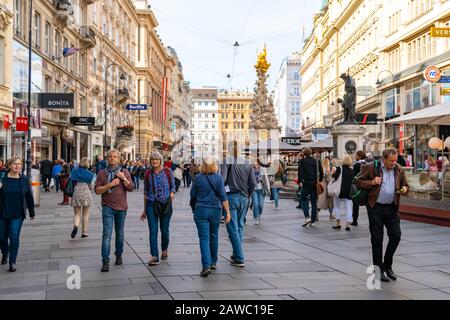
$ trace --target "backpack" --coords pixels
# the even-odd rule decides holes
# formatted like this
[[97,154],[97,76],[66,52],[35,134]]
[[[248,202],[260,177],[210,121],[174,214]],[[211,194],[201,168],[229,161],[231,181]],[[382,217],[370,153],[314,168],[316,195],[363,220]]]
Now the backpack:
[[[364,164],[361,168],[360,172],[354,178],[352,184],[351,191],[351,195],[352,201],[360,206],[365,206],[368,204],[369,190],[363,189],[358,188],[357,184],[356,183],[357,181],[360,177],[364,167],[368,165],[369,164]],[[380,165],[379,160],[374,160],[374,168],[375,176],[379,176],[380,174]]]
[[[146,170],[144,178],[144,183],[145,189],[147,192],[150,191],[150,184],[151,168],[150,168]],[[163,171],[164,171],[167,177],[169,184],[169,188],[171,184],[171,180],[170,169],[166,167],[163,167]]]

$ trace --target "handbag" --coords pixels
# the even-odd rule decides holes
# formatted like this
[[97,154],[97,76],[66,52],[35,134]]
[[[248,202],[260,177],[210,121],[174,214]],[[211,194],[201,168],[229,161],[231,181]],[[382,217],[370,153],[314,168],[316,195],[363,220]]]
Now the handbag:
[[[164,201],[159,201],[156,197],[155,186],[154,181],[153,172],[150,172],[151,180],[152,180],[153,194],[155,195],[154,208],[155,216],[159,217],[160,216],[168,214],[173,211],[172,210],[172,202],[170,196],[168,200]],[[170,181],[169,184],[170,186]]]
[[319,162],[316,158],[316,169],[317,173],[316,188],[317,195],[322,195],[320,194],[324,193],[325,189],[323,185],[319,180]]
[[74,192],[77,181],[75,181],[71,178],[69,178],[67,183],[63,191],[64,193],[65,194],[70,197],[73,197]]
[[341,188],[342,183],[342,179],[343,171],[341,166],[340,169],[340,174],[337,180],[333,179],[328,185],[327,187],[328,195],[331,197],[335,197],[339,196]]

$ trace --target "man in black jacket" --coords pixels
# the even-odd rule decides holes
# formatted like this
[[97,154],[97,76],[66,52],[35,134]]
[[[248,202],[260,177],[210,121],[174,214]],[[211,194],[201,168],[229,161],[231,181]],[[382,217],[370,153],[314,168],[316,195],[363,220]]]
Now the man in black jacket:
[[40,173],[42,177],[43,186],[45,190],[45,192],[50,192],[50,190],[49,186],[51,181],[53,168],[53,162],[48,159],[48,156],[46,159],[41,161],[40,164]]
[[[318,198],[316,185],[318,180],[321,182],[323,179],[323,170],[319,160],[312,158],[312,150],[309,148],[305,148],[303,151],[305,158],[301,160],[298,169],[298,180],[299,184],[302,189],[301,194],[301,205],[306,219],[303,225],[305,228],[309,223],[311,227],[314,227],[317,215],[317,202]],[[310,218],[308,202],[308,196],[310,196],[311,204],[311,218]],[[319,176],[316,174],[319,173]]]
[[[366,165],[366,156],[364,152],[360,150],[359,149],[356,153],[355,158],[356,162],[353,166],[353,172],[355,177],[358,175],[362,168],[362,167]],[[358,226],[359,210],[359,206],[357,203],[353,202],[353,215],[352,213],[353,220],[351,224],[353,226]]]

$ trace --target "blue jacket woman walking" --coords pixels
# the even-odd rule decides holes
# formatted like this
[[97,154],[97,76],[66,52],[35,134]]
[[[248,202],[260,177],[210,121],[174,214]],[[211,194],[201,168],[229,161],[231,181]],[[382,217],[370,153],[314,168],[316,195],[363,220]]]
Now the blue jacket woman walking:
[[151,266],[159,264],[158,237],[158,221],[160,225],[161,235],[161,251],[162,249],[161,259],[164,260],[168,258],[169,232],[170,221],[172,214],[172,203],[175,193],[175,185],[173,173],[169,168],[163,167],[163,158],[161,154],[155,151],[150,156],[150,163],[151,167],[147,170],[144,179],[144,211],[140,217],[141,221],[148,219],[150,244],[150,251],[151,257],[148,263]]
[[196,224],[198,232],[201,253],[202,269],[200,276],[206,277],[211,273],[211,269],[215,270],[218,258],[218,235],[222,214],[222,205],[227,214],[225,221],[228,225],[231,219],[231,216],[228,201],[222,176],[218,174],[218,165],[214,158],[209,157],[204,159],[200,170],[201,174],[197,175],[192,186],[190,193],[191,200],[190,202],[194,212],[194,220]]
[[30,219],[33,220],[35,216],[34,205],[34,200],[30,183],[27,177],[22,175],[22,160],[18,157],[13,157],[8,162],[8,172],[2,172],[0,177],[0,239],[2,255],[1,265],[8,264],[8,255],[9,257],[9,272],[16,272],[16,259],[18,254],[20,233],[23,222],[26,217],[26,211],[28,208]]

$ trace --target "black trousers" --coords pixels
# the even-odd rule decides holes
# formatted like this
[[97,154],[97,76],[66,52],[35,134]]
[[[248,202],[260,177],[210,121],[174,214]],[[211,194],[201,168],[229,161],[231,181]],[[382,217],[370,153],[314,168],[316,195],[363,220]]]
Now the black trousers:
[[357,203],[353,202],[353,211],[352,215],[354,223],[355,221],[356,223],[359,217],[359,205]]
[[43,187],[45,190],[49,190],[49,188],[51,181],[52,177],[51,176],[43,175],[42,177]]
[[[397,210],[395,204],[385,205],[377,203],[373,208],[368,207],[369,227],[371,235],[372,252],[373,260],[373,264],[383,270],[391,268],[393,263],[393,257],[401,238],[400,219],[397,213]],[[384,225],[386,228],[389,239],[384,258],[384,263],[382,254],[383,246]]]

